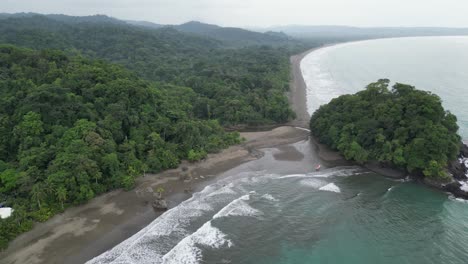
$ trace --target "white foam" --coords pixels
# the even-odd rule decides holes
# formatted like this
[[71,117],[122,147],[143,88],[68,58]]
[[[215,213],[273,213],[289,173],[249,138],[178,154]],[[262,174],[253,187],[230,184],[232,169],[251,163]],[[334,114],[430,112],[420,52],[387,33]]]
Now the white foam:
[[330,183],[320,188],[319,189],[319,190],[326,191],[334,192],[339,193],[341,192],[340,188],[333,183]]
[[277,179],[298,178],[308,178],[312,177],[319,178],[340,177],[345,177],[353,175],[359,173],[368,173],[368,171],[361,169],[363,168],[355,167],[337,167],[339,168],[334,168],[325,170],[318,172],[314,172],[306,174],[294,174],[277,177]]
[[208,195],[207,196],[207,197],[211,197],[219,195],[234,195],[238,193],[232,189],[232,184],[225,186],[213,192]]
[[468,183],[466,182],[460,181],[459,183],[461,184],[460,189],[465,192],[468,192]]
[[278,179],[294,178],[298,178],[307,177],[307,175],[305,174],[293,174],[291,175],[287,175],[278,177]]
[[[90,264],[97,263],[161,263],[162,257],[178,243],[182,239],[187,236],[187,228],[194,219],[214,210],[212,203],[221,201],[230,196],[221,196],[214,199],[208,195],[219,190],[214,186],[208,186],[200,192],[193,195],[193,197],[183,202],[176,207],[166,212],[136,234],[124,241],[112,249],[97,257],[89,261]],[[229,188],[225,188],[220,192],[228,191]]]
[[228,239],[227,239],[225,234],[221,232],[218,228],[213,227],[211,221],[208,221],[194,233],[188,236],[183,239],[172,249],[163,257],[163,263],[172,264],[172,263],[177,264],[182,263],[191,264],[195,264],[200,262],[202,257],[201,251],[199,247],[200,245],[218,249],[225,246],[230,247],[234,244]]
[[220,217],[237,216],[244,216],[257,217],[262,215],[264,214],[260,211],[251,207],[246,201],[250,200],[250,195],[245,195],[233,201],[223,208],[216,214],[214,215],[213,219],[220,218]]
[[319,179],[309,178],[311,179],[305,179],[300,181],[300,184],[307,187],[310,187],[318,189],[318,188],[322,187],[327,184],[326,182]]
[[268,194],[265,194],[261,197],[268,200],[270,201],[277,202],[278,202],[278,199],[277,199],[271,195],[267,193]]
[[393,186],[389,188],[388,189],[387,191],[389,192],[395,187]]

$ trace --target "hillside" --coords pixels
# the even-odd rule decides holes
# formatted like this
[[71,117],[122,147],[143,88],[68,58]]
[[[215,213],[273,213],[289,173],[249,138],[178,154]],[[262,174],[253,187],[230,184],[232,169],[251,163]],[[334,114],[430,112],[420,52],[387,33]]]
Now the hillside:
[[177,166],[181,159],[198,160],[205,157],[207,152],[215,152],[239,142],[238,133],[226,133],[215,120],[199,120],[193,116],[197,95],[189,88],[167,85],[152,84],[140,79],[120,66],[78,57],[69,57],[59,51],[35,51],[0,45],[0,120],[1,124],[0,157],[0,200],[5,201],[15,209],[14,217],[0,221],[0,249],[18,234],[31,228],[32,220],[44,221],[67,206],[85,202],[99,194],[117,188],[131,188],[136,178],[144,172],[156,172]]
[[98,58],[123,65],[128,69],[135,72],[138,76],[147,80],[173,84],[192,88],[198,95],[196,117],[207,119],[217,119],[224,125],[281,123],[290,120],[293,116],[284,93],[288,89],[289,73],[289,55],[305,48],[301,43],[275,47],[255,46],[234,49],[220,41],[212,38],[180,32],[172,28],[151,29],[124,24],[106,23],[66,23],[43,16],[29,16],[31,17],[9,18],[0,22],[0,43],[6,43],[34,49],[56,49],[63,50],[70,54],[79,54],[91,58]]
[[250,31],[245,29],[230,27],[223,27],[192,21],[187,23],[172,27],[182,32],[190,33],[209,37],[223,42],[228,45],[237,46],[266,45],[274,45],[274,46],[287,44],[290,40],[288,36],[281,34],[275,34],[271,31],[269,34]]
[[429,92],[418,90],[411,86],[397,83],[389,90],[389,80],[379,80],[378,82],[368,85],[366,89],[353,95],[344,95],[334,99],[329,103],[320,107],[312,116],[310,124],[311,131],[321,142],[342,153],[348,159],[363,163],[370,161],[377,161],[384,166],[397,167],[417,175],[440,181],[450,180],[450,176],[446,171],[447,164],[455,160],[459,152],[460,142],[460,137],[457,133],[458,129],[457,118],[443,108],[439,97]]

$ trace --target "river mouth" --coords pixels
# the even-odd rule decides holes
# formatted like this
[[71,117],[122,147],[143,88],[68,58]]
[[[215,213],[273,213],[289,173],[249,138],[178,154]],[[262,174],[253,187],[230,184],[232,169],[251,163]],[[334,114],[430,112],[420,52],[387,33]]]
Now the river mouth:
[[[264,149],[265,154],[261,159],[249,162],[226,172],[222,176],[189,199],[164,214],[134,236],[89,263],[344,263],[396,263],[452,263],[461,263],[463,254],[459,248],[450,246],[452,241],[468,242],[468,235],[463,223],[456,220],[468,217],[465,203],[450,199],[445,194],[408,181],[387,179],[362,168],[352,166],[328,168],[318,171],[313,169],[318,160],[308,141],[302,141],[285,147]],[[289,160],[278,159],[277,155],[286,151],[301,152],[303,159]]]

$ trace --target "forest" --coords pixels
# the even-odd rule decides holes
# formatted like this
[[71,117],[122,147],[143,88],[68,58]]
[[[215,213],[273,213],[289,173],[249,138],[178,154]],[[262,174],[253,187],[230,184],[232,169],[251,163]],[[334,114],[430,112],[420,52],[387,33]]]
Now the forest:
[[318,140],[343,154],[346,159],[364,163],[371,161],[379,161],[382,165],[402,168],[409,172],[443,182],[450,178],[445,170],[448,162],[455,159],[459,151],[460,137],[457,133],[458,129],[457,120],[454,115],[444,109],[438,96],[429,92],[418,90],[413,86],[397,83],[389,90],[389,80],[385,79],[368,85],[365,90],[352,95],[344,95],[334,99],[329,103],[320,107],[311,117],[310,126],[312,133]]
[[[43,16],[32,16],[4,19],[0,25],[0,43],[7,43],[34,49],[60,49],[71,55],[79,55],[90,58],[96,58],[119,64],[134,72],[140,77],[146,80],[189,87],[193,89],[197,96],[195,115],[200,118],[216,119],[225,126],[270,124],[286,122],[294,117],[284,93],[289,89],[289,56],[316,44],[304,44],[298,41],[285,42],[281,37],[275,45],[276,38],[270,39],[269,45],[258,45],[232,46],[232,42],[225,42],[207,36],[181,32],[171,27],[156,29],[128,25],[115,22],[111,23],[102,18],[106,22],[84,22],[80,23],[59,21]],[[251,36],[237,35],[242,40]]]
[[[146,172],[154,173],[177,166],[184,159],[195,161],[229,146],[240,142],[239,134],[224,132],[238,127],[283,123],[293,119],[295,114],[290,108],[285,94],[289,88],[289,56],[304,50],[311,45],[270,35],[223,28],[217,28],[216,33],[219,39],[230,32],[240,32],[233,43],[211,37],[206,32],[201,35],[179,31],[173,27],[154,28],[130,25],[122,21],[103,16],[79,17],[52,15],[19,14],[0,16],[0,201],[15,209],[13,216],[0,221],[0,250],[19,234],[32,228],[33,222],[46,220],[69,206],[83,203],[102,193],[118,188],[132,189],[136,177]],[[254,36],[257,40],[244,39]]]
[[9,241],[19,233],[31,228],[33,221],[44,221],[68,206],[83,203],[101,193],[117,188],[132,188],[136,177],[146,172],[154,173],[178,166],[181,159],[197,160],[211,153],[240,142],[239,133],[226,133],[217,120],[202,120],[194,116],[194,103],[198,95],[190,88],[166,84],[157,84],[142,80],[121,66],[79,57],[70,57],[59,51],[46,50],[36,51],[2,45],[0,49],[0,199],[14,207],[13,217],[0,221],[0,246],[5,247]]

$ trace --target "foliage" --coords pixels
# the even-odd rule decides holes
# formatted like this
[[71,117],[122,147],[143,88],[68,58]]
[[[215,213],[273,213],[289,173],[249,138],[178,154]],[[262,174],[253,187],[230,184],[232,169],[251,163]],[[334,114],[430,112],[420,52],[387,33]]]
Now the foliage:
[[448,162],[455,159],[459,149],[460,138],[457,133],[458,129],[456,117],[442,107],[440,98],[432,93],[418,90],[411,86],[397,83],[389,90],[389,80],[379,80],[378,82],[368,85],[366,89],[353,95],[344,95],[334,99],[329,104],[321,106],[313,115],[310,124],[312,133],[323,143],[344,154],[345,158],[362,163],[372,160],[406,169],[410,172],[421,173],[425,176],[441,180],[448,179],[444,169]]
[[[120,64],[137,73],[139,77],[152,81],[193,88],[190,96],[194,106],[193,117],[205,119],[216,119],[223,125],[283,123],[293,118],[294,114],[290,108],[285,94],[289,87],[289,55],[306,49],[301,44],[268,35],[241,30],[218,28],[232,39],[222,42],[203,34],[183,33],[169,27],[154,29],[110,22],[76,23],[74,18],[64,23],[65,18],[58,19],[32,15],[28,17],[13,17],[0,21],[0,43],[7,43],[35,49],[59,49],[71,54],[81,54],[86,57],[97,58]],[[250,45],[234,49],[230,44],[234,42],[233,38],[237,38],[236,42],[266,43],[270,46]],[[169,91],[184,96],[183,90]],[[237,31],[233,34],[226,30]],[[261,41],[255,38],[261,36]]]
[[15,210],[13,217],[0,221],[1,247],[17,234],[30,228],[30,221],[44,221],[69,205],[83,203],[101,193],[117,188],[132,189],[136,178],[145,171],[154,172],[176,167],[181,159],[189,159],[190,151],[195,149],[200,153],[214,152],[240,141],[238,133],[226,133],[216,120],[201,120],[193,116],[196,93],[190,88],[152,83],[140,79],[120,66],[109,64],[102,61],[92,61],[78,57],[70,57],[59,51],[35,51],[8,46],[0,46],[0,134],[0,197],[5,197]]

